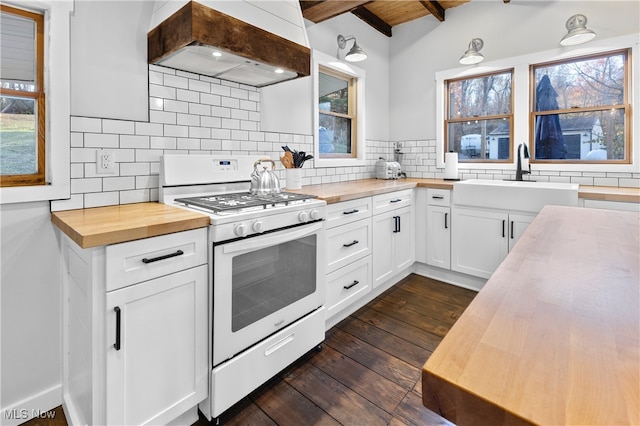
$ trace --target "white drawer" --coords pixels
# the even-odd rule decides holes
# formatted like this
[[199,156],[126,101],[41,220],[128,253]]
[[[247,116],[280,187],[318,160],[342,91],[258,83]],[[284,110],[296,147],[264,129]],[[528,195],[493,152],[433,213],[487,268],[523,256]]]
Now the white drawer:
[[373,196],[373,215],[375,215],[413,204],[412,203],[413,189],[406,190],[398,191]]
[[326,302],[327,310],[327,318],[331,316],[370,292],[372,288],[370,255],[345,267],[327,275],[327,298]]
[[218,366],[213,369],[211,377],[211,416],[216,417],[273,376],[273,371],[278,371],[288,366],[315,346],[321,343],[325,337],[325,308],[321,307],[315,311]]
[[106,290],[110,291],[189,268],[207,263],[207,227],[118,244],[106,246]]
[[372,226],[372,220],[370,218],[338,227],[333,228],[327,231],[327,273],[331,272],[371,253]]
[[357,199],[327,205],[327,219],[326,228],[328,229],[356,221],[364,218],[371,217],[371,196]]
[[427,188],[427,201],[428,205],[432,205],[449,207],[450,203],[451,191],[446,189],[441,189]]

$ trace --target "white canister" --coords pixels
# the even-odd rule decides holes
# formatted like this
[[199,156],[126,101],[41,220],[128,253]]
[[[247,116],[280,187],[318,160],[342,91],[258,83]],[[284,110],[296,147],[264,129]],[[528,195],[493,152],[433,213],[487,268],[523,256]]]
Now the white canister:
[[302,185],[302,168],[289,168],[285,170],[286,178],[286,189],[301,189]]

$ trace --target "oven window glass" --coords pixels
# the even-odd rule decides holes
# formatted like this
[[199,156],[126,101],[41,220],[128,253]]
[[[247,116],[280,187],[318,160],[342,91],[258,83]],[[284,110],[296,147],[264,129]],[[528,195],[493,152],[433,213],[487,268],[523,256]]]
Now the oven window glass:
[[265,317],[314,293],[316,289],[316,242],[317,236],[314,234],[307,237],[258,250],[234,257],[232,265],[232,331],[235,332],[260,320]]

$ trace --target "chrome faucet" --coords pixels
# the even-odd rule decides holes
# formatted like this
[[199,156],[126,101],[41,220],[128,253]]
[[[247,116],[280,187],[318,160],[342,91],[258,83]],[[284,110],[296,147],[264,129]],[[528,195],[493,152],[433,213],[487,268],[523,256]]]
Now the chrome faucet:
[[[526,145],[521,143],[518,147],[517,152],[517,160],[516,181],[523,181],[523,174],[531,174],[531,168],[529,163],[528,170],[522,170],[522,158],[526,158],[526,159],[530,158],[529,153],[528,147]],[[522,155],[521,152],[522,148],[523,150]]]

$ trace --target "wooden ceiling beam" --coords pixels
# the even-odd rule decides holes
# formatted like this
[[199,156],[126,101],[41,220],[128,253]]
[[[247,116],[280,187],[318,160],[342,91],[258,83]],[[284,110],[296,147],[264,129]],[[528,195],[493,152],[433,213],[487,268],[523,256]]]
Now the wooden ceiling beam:
[[420,0],[420,3],[437,19],[441,22],[445,22],[445,10],[439,2],[435,0]]
[[361,19],[366,23],[383,34],[388,37],[392,37],[392,28],[389,24],[369,10],[362,6],[351,11],[351,13],[355,15]]
[[313,0],[300,0],[301,8],[303,13],[303,17],[315,23],[318,23],[342,14],[345,13],[350,12],[372,1],[373,0],[340,0],[342,1],[328,0],[321,1]]

